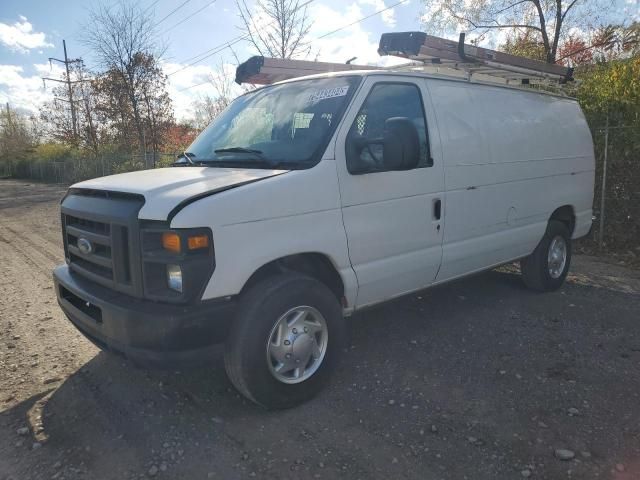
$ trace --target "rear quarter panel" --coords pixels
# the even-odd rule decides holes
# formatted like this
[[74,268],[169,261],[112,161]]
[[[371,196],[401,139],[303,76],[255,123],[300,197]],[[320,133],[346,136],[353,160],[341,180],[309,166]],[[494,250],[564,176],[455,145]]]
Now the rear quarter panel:
[[583,235],[589,230],[593,195],[594,167],[593,147],[590,132],[577,103],[570,99],[506,88],[429,79],[428,84],[436,111],[445,160],[445,179],[446,197],[443,263],[437,280],[448,279],[528,255],[538,243],[554,210],[563,205],[572,205],[576,215],[575,237]]

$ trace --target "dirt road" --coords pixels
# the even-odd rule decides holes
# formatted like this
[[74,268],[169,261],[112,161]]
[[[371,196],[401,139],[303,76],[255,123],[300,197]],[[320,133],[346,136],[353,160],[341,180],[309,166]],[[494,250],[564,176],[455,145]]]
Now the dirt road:
[[128,479],[153,477],[171,479],[310,478],[343,479],[640,479],[640,272],[600,263],[590,257],[576,257],[570,279],[559,293],[540,295],[523,289],[519,275],[507,269],[486,273],[367,311],[351,321],[352,343],[330,388],[312,402],[290,411],[266,412],[244,401],[225,378],[222,359],[198,371],[146,372],[96,350],[72,328],[56,305],[49,272],[62,258],[58,203],[64,188],[0,180],[0,474],[0,479]]

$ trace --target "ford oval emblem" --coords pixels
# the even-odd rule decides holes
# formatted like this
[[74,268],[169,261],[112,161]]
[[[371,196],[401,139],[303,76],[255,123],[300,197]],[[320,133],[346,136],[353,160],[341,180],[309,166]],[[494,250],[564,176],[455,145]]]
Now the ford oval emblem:
[[89,240],[83,237],[79,237],[77,241],[77,247],[82,254],[86,255],[91,254],[93,250],[93,246]]

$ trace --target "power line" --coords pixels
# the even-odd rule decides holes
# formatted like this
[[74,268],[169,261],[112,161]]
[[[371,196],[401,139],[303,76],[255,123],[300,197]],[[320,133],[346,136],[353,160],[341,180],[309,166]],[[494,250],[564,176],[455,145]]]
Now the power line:
[[[192,66],[218,53],[219,53],[237,43],[250,37],[247,35],[242,35],[225,43],[206,51],[187,60],[195,59],[196,57],[202,57],[192,62],[187,64],[175,71],[168,74],[168,77],[180,72],[191,66]],[[205,56],[201,56],[205,54]]]
[[[248,34],[241,35],[229,41],[207,50],[180,62],[189,62],[194,59],[194,61],[171,73],[166,76],[170,76],[206,59],[215,54],[243,40],[250,38],[251,35],[247,33]],[[316,0],[308,0],[308,1],[299,6],[294,12],[294,13],[314,2]]]
[[[167,75],[170,76],[206,59],[207,58],[220,52],[234,44],[247,38],[249,38],[249,33],[235,38],[225,44],[220,45],[195,56],[191,57],[185,61],[193,60],[205,54],[208,54],[194,61]],[[380,14],[386,11],[408,2],[410,0],[400,0],[394,4],[385,8],[372,13],[355,21],[315,38],[315,40],[319,40],[362,22],[372,17]],[[202,85],[209,82],[202,82],[177,90],[180,92]],[[313,2],[315,0],[310,0],[299,7],[299,9],[304,7]]]
[[185,22],[186,21],[202,11],[208,7],[216,2],[218,0],[212,0],[212,1],[205,5],[188,16],[184,18],[172,26],[165,30],[165,31],[169,31]]
[[401,4],[408,2],[410,0],[402,0],[392,5],[361,18],[361,19],[357,20],[335,30],[331,31],[316,38],[316,40],[319,40],[333,34],[359,23],[372,17],[382,13],[395,7]]
[[183,7],[192,0],[185,0],[185,1],[160,20],[156,23],[156,27],[161,23],[172,15],[177,11]]
[[196,84],[180,89],[176,91],[177,93],[185,91],[202,85],[210,83],[210,80],[206,80],[206,81]]
[[154,7],[160,0],[155,0],[154,2],[147,7],[144,11],[144,13],[146,13]]

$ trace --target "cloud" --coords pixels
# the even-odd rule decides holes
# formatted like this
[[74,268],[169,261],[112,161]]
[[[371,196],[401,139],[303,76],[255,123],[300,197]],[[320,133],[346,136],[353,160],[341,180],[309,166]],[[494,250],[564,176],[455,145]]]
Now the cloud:
[[18,21],[12,25],[0,22],[0,43],[13,50],[23,53],[28,53],[31,49],[40,48],[48,48],[53,47],[53,44],[47,42],[45,33],[39,32],[33,32],[33,26],[24,16],[20,16]]
[[[382,22],[386,25],[390,27],[395,27],[396,23],[395,12],[396,11],[392,8],[384,11],[380,14]],[[380,11],[388,7],[383,0],[358,0],[358,4],[365,6],[373,6],[375,11]]]
[[364,29],[361,21],[327,36],[323,36],[343,26],[356,22],[365,16],[360,5],[361,3],[370,4],[373,0],[359,0],[348,5],[345,10],[336,10],[326,5],[320,4],[314,4],[310,10],[310,15],[314,22],[309,36],[312,40],[313,49],[311,53],[314,59],[317,55],[317,60],[342,63],[353,57],[358,57],[354,63],[372,65],[387,65],[397,61],[388,57],[380,57],[377,52],[379,39]]
[[55,78],[60,78],[62,73],[62,69],[55,65],[52,70],[47,63],[43,64],[33,64],[32,67],[36,74],[26,74],[23,66],[14,65],[0,65],[0,103],[9,102],[11,106],[20,110],[32,113],[36,113],[41,105],[45,102],[51,100],[53,96],[50,90],[52,85],[48,83],[46,89],[43,87],[42,76],[49,76]]
[[[52,88],[58,85],[51,82],[46,82],[46,88],[43,87],[42,77],[62,78],[63,69],[55,63],[51,68],[48,63],[35,64],[25,67],[17,65],[0,64],[0,105],[8,101],[13,108],[29,113],[37,114],[42,104],[53,99]],[[220,74],[214,68],[204,65],[195,65],[186,68],[168,77],[167,91],[172,99],[176,118],[180,120],[193,118],[192,105],[194,100],[205,95],[216,96],[216,91],[210,79]],[[163,63],[163,72],[168,73],[175,72],[185,66],[177,63]],[[223,67],[228,80],[232,82],[236,67],[226,63]]]

